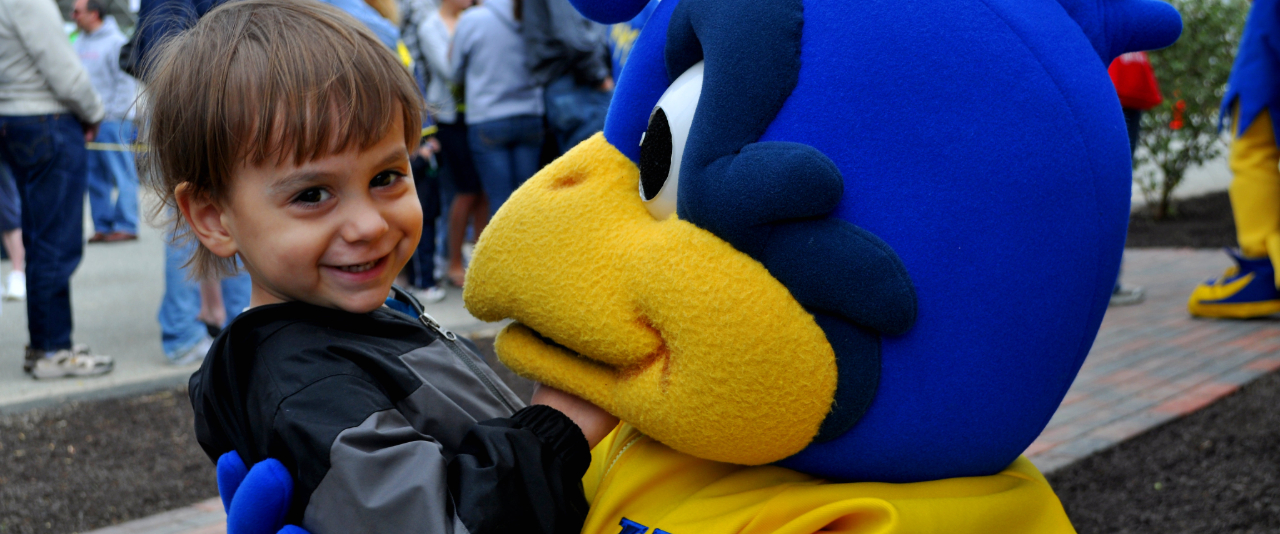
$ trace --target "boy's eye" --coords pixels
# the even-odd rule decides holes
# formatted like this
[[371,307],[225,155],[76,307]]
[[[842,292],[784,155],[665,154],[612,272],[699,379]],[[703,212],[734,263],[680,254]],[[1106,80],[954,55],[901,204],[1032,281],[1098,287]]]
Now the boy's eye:
[[402,173],[395,171],[385,171],[380,173],[373,178],[370,183],[370,187],[383,187],[391,185],[404,176]]
[[303,191],[294,197],[294,202],[306,204],[317,204],[330,198],[333,195],[328,191],[322,188],[314,187]]

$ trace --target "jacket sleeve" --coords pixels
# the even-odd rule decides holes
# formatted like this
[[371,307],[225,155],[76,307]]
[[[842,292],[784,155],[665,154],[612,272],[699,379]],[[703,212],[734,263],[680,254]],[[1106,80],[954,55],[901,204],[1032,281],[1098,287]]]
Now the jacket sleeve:
[[86,72],[58,23],[62,20],[55,2],[36,1],[12,2],[10,6],[14,11],[12,19],[25,22],[15,25],[15,30],[25,49],[57,99],[71,110],[81,122],[92,124],[101,121],[105,114],[103,102],[92,86]]
[[560,42],[567,48],[572,61],[572,71],[578,83],[591,86],[598,86],[610,73],[607,37],[603,26],[584,17],[566,0],[546,0],[549,16],[550,39],[554,42]]
[[424,66],[430,71],[431,76],[436,77],[449,83],[454,83],[454,76],[449,55],[450,40],[448,35],[436,31],[433,24],[424,23],[417,26],[417,41],[428,65]]
[[449,77],[456,85],[464,85],[470,47],[475,31],[472,27],[475,22],[468,17],[462,16],[459,20],[455,28],[454,36],[448,52],[449,66],[451,73]]
[[[355,376],[331,376],[289,397],[277,410],[271,456],[281,460],[295,478],[294,502],[287,519],[316,534],[355,532],[466,532],[472,534],[492,532],[573,533],[580,531],[587,509],[580,482],[590,460],[585,438],[566,416],[548,407],[528,407],[510,417],[473,424],[457,451],[446,451],[436,439],[414,428],[400,411],[395,409],[376,386]],[[362,412],[368,414],[360,420],[352,422]]]

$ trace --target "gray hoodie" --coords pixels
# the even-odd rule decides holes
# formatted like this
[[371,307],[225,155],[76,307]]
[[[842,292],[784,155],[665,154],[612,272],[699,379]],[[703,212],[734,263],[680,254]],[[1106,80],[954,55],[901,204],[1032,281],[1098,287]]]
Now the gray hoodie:
[[74,46],[95,90],[99,93],[104,103],[107,120],[132,120],[134,116],[134,105],[137,95],[136,82],[133,77],[123,72],[119,67],[120,48],[128,40],[119,29],[114,17],[107,16],[102,26],[92,33],[84,33],[75,41]]
[[21,116],[42,115],[72,112],[81,122],[96,123],[102,120],[105,114],[102,102],[92,86],[87,73],[80,63],[62,28],[62,20],[54,0],[0,0],[0,116]]
[[466,122],[472,124],[525,115],[541,116],[544,112],[542,88],[532,80],[525,58],[526,50],[520,30],[520,23],[513,20],[511,0],[486,0],[481,6],[464,11],[456,27],[450,58],[455,80],[465,86]]

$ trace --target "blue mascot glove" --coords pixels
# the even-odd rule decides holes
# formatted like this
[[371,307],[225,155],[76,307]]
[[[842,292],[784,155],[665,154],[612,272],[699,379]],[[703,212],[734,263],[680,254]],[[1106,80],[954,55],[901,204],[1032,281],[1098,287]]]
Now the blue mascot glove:
[[294,525],[284,525],[284,519],[291,500],[293,486],[291,476],[279,461],[270,458],[259,463],[248,470],[237,452],[233,451],[221,455],[217,463],[217,484],[227,515],[227,534],[309,534],[303,529]]

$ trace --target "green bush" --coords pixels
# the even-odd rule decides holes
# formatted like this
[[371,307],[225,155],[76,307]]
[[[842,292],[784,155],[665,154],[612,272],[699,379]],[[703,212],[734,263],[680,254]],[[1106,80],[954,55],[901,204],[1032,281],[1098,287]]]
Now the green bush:
[[1181,182],[1187,169],[1220,156],[1226,147],[1218,130],[1218,112],[1250,5],[1249,0],[1170,0],[1182,15],[1184,28],[1181,38],[1169,48],[1148,53],[1164,100],[1162,104],[1144,114],[1134,167],[1144,169],[1134,176],[1155,219],[1160,220],[1177,214],[1172,202],[1172,192]]

